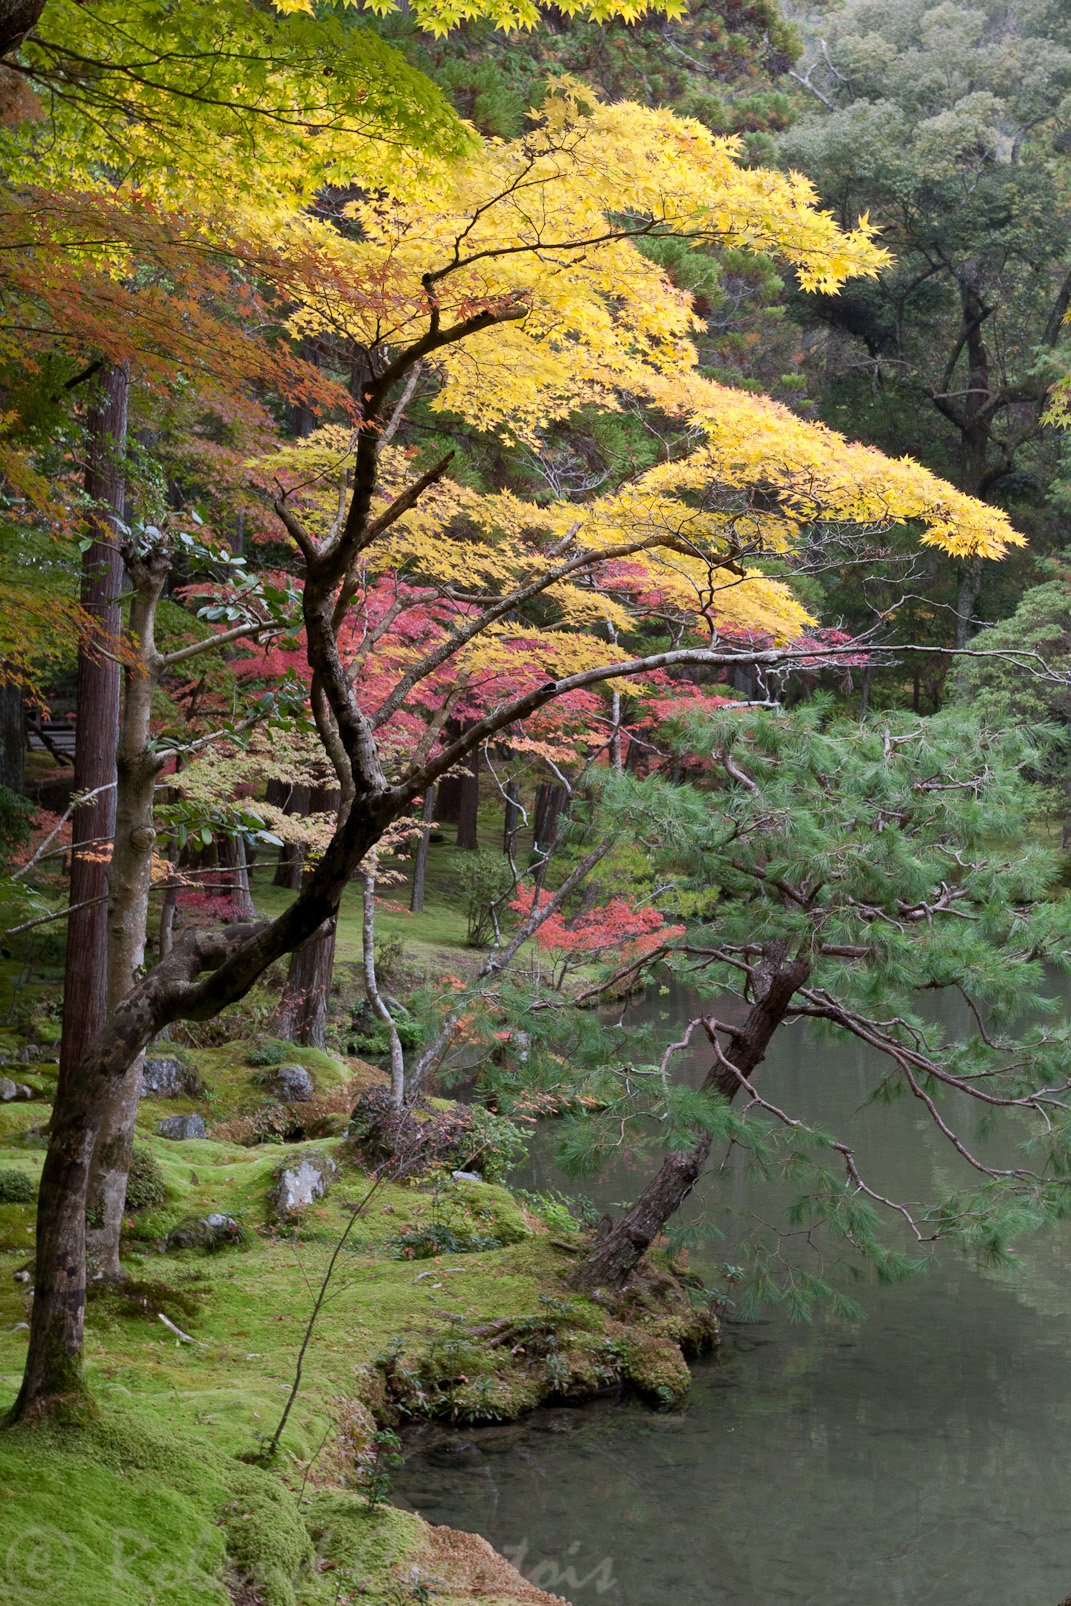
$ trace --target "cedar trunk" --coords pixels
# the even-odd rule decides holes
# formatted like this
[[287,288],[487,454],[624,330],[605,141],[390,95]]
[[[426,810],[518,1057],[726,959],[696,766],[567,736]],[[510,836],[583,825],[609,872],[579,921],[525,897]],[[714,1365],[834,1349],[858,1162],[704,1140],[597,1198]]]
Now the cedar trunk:
[[75,911],[68,920],[59,1083],[62,1092],[104,1019],[107,999],[108,883],[107,846],[114,833],[116,758],[120,697],[119,664],[98,649],[114,653],[120,630],[119,598],[123,573],[111,517],[122,514],[129,374],[123,365],[106,368],[89,416],[85,492],[95,505],[87,524],[92,543],[83,554],[81,604],[93,622],[93,634],[80,646],[77,669],[74,787],[76,793],[105,789],[73,813],[69,902]]
[[336,940],[336,918],[332,917],[294,951],[291,957],[285,988],[271,1024],[272,1034],[282,1040],[323,1050],[326,1046],[326,1022]]
[[0,664],[0,784],[22,795],[25,790],[25,750],[26,736],[22,689],[17,680],[4,678],[6,671],[4,665]]
[[221,837],[219,845],[219,859],[222,870],[221,879],[230,889],[232,912],[229,918],[236,920],[249,920],[257,918],[257,912],[250,893],[246,845],[243,836]]
[[[323,1050],[326,1046],[326,1023],[336,941],[337,918],[333,916],[292,953],[286,984],[272,1022],[272,1034],[286,1041]],[[305,795],[304,813],[322,813],[340,808],[341,794],[337,788],[325,786],[301,789]],[[311,876],[307,870],[301,882],[302,889],[309,884]]]
[[474,851],[478,849],[478,816],[479,794],[480,753],[477,748],[470,757],[467,770],[461,778],[460,785],[457,844],[461,848]]
[[422,819],[422,828],[416,840],[416,852],[410,906],[410,911],[414,913],[423,912],[427,862],[431,832],[431,825],[435,811],[436,787],[427,788],[424,797]]

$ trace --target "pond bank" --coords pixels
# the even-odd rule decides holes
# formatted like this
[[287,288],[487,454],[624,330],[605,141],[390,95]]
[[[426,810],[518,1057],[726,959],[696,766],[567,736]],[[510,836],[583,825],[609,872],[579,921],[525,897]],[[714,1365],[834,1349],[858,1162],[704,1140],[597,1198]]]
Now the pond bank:
[[[361,1491],[376,1429],[426,1417],[455,1423],[506,1421],[548,1400],[590,1398],[613,1386],[634,1387],[656,1404],[673,1403],[689,1385],[685,1355],[712,1341],[716,1324],[683,1279],[662,1268],[623,1305],[578,1298],[565,1281],[584,1243],[581,1234],[551,1230],[501,1186],[461,1179],[434,1186],[371,1185],[342,1136],[313,1136],[294,1143],[164,1139],[154,1132],[160,1114],[183,1113],[189,1100],[144,1100],[139,1139],[160,1183],[149,1202],[128,1218],[124,1235],[128,1283],[94,1290],[87,1317],[86,1372],[100,1414],[79,1427],[0,1433],[0,1594],[16,1603],[41,1598],[40,1584],[70,1606],[154,1601],[157,1606],[327,1606],[334,1602],[416,1602],[429,1587],[439,1603],[486,1601],[542,1606],[558,1598],[530,1584],[482,1542],[384,1505],[371,1512]],[[33,1198],[0,1203],[0,1407],[15,1397],[25,1349],[34,1230]],[[32,1195],[43,1157],[44,1097],[4,1108],[0,1171],[22,1177]],[[288,1396],[309,1310],[340,1235],[361,1200],[363,1209],[344,1249],[306,1357],[303,1382],[271,1469],[256,1464]],[[286,1225],[273,1218],[270,1201],[281,1168],[317,1152],[338,1167],[327,1193]],[[190,1057],[216,1097],[214,1129],[240,1131],[241,1078],[259,1086],[231,1052],[224,1068],[204,1054]],[[345,1105],[374,1072],[303,1055],[321,1101]],[[229,1217],[235,1228],[221,1244],[168,1249],[209,1215]],[[49,1066],[38,1064],[34,1083],[47,1091]]]

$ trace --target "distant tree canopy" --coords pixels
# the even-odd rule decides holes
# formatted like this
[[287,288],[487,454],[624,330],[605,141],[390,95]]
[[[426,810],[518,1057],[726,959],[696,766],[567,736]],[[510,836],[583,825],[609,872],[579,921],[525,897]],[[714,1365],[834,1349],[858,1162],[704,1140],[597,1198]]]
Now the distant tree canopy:
[[[1064,447],[1042,421],[1050,385],[1066,367],[1068,346],[1062,327],[1071,299],[1071,217],[1066,204],[1071,124],[1071,40],[1063,7],[975,0],[957,6],[916,0],[853,1],[809,21],[808,65],[795,73],[810,92],[809,104],[780,143],[781,160],[808,173],[841,221],[869,213],[896,260],[880,277],[836,299],[793,300],[792,317],[826,334],[818,348],[828,389],[822,412],[832,423],[846,419],[885,450],[910,451],[972,493],[1014,509],[1043,544],[1063,544],[1063,524],[1045,498]],[[972,628],[982,577],[975,565],[959,565],[955,585],[945,565],[922,588],[945,607],[930,626],[937,638],[965,640]],[[1007,610],[1009,579],[1023,581],[1021,570],[993,579],[987,609]]]

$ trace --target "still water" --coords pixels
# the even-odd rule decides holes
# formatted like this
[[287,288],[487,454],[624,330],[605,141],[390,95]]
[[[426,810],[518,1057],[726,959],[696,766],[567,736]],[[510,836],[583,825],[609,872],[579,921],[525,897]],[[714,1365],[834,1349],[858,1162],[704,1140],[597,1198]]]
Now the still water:
[[[854,1289],[867,1311],[866,1322],[727,1324],[720,1356],[693,1364],[693,1388],[684,1409],[663,1415],[630,1398],[537,1412],[520,1423],[450,1434],[435,1425],[413,1434],[396,1493],[433,1522],[480,1532],[539,1586],[586,1606],[1053,1606],[1071,1591],[1071,1228],[1024,1243],[1020,1271],[985,1277],[949,1251],[921,1277],[899,1287]],[[864,1106],[878,1066],[863,1046],[811,1040],[795,1026],[783,1034],[760,1074],[764,1093],[782,1107],[851,1140],[869,1185],[902,1198],[916,1198],[961,1176],[952,1157],[916,1105]],[[766,1211],[762,1189],[740,1175],[697,1198],[692,1209],[729,1227],[725,1209]],[[528,1187],[557,1185],[547,1133],[520,1181]],[[600,1204],[635,1196],[638,1177],[608,1176],[596,1192]],[[669,997],[666,1030],[678,1025],[690,1001]],[[679,1073],[695,1082],[707,1068],[699,1052]]]

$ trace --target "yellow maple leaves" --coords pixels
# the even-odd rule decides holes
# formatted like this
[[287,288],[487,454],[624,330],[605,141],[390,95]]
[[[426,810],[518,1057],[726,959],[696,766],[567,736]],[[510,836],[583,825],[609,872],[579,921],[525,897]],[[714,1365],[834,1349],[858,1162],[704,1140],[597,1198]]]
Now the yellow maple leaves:
[[739,166],[740,141],[715,136],[699,121],[631,103],[605,105],[567,79],[549,96],[533,129],[512,142],[485,140],[474,153],[391,193],[368,193],[347,208],[360,238],[326,245],[367,293],[312,295],[293,321],[297,331],[342,333],[363,345],[396,347],[418,339],[432,317],[455,326],[483,310],[523,306],[524,318],[491,326],[441,349],[435,360],[443,385],[436,405],[516,439],[533,440],[542,425],[587,402],[613,407],[622,388],[643,394],[652,376],[686,373],[695,365],[692,302],[642,250],[643,240],[673,235],[703,247],[717,241],[781,255],[794,265],[804,288],[835,291],[849,274],[874,274],[887,259],[865,224],[847,233],[816,207],[814,189],[801,176]]
[[[545,611],[537,625],[550,673],[622,656],[611,643],[645,612],[668,611],[703,640],[730,626],[789,642],[815,623],[785,581],[793,551],[818,527],[834,525],[874,532],[904,520],[922,524],[922,541],[952,554],[996,557],[1022,540],[1001,511],[973,500],[910,460],[891,460],[765,398],[714,383],[697,374],[692,306],[641,243],[666,234],[705,247],[720,241],[788,258],[804,288],[833,293],[849,275],[874,275],[887,259],[865,222],[849,233],[816,207],[813,189],[801,176],[740,167],[738,142],[717,137],[695,120],[639,105],[603,105],[580,86],[563,80],[531,130],[515,141],[484,141],[476,153],[393,193],[365,193],[347,208],[356,236],[327,246],[341,271],[295,313],[294,330],[340,333],[380,363],[416,349],[434,386],[430,405],[511,440],[537,444],[548,423],[589,402],[612,409],[637,396],[686,432],[694,449],[586,502],[528,503],[508,492],[485,495],[441,479],[365,552],[368,576],[390,576],[462,608],[535,588]],[[281,453],[303,477],[343,478],[354,436],[336,428]],[[506,630],[496,625],[456,658],[469,675],[501,666],[510,636],[528,630],[534,613],[521,611]],[[379,512],[412,476],[406,455],[390,447],[380,453]],[[339,494],[333,490],[310,515],[310,528],[328,529]],[[428,340],[444,328],[459,332],[445,343]]]

